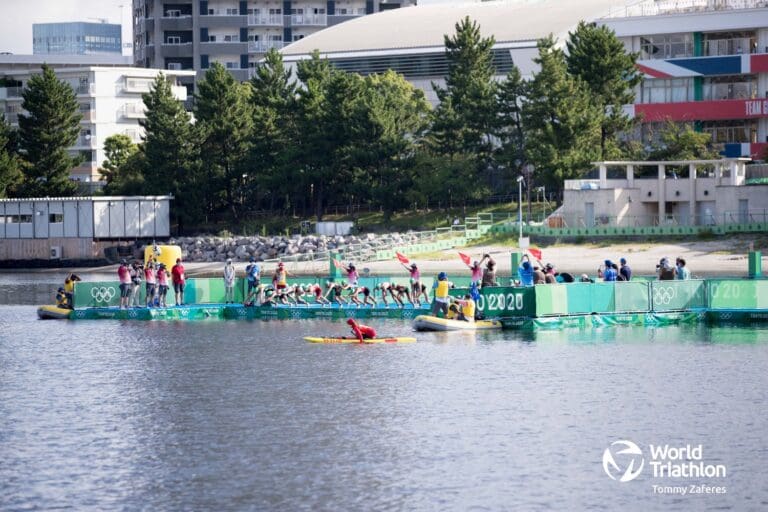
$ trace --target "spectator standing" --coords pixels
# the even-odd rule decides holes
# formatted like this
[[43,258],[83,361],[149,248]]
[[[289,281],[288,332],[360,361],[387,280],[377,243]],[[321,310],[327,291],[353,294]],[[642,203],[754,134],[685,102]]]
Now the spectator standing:
[[620,260],[620,265],[619,273],[623,276],[625,281],[631,281],[632,273],[631,267],[627,263],[627,261],[623,256]]
[[612,267],[614,267],[613,263],[609,260],[605,260],[604,265],[605,263],[605,269],[603,272],[603,282],[615,282],[617,279],[617,271]]
[[527,254],[523,255],[521,263],[518,269],[518,277],[520,281],[521,286],[533,286],[534,282],[534,271]]
[[686,267],[686,261],[682,258],[678,257],[676,260],[676,280],[690,280],[690,271]]
[[[223,272],[223,276],[225,288],[225,303],[234,303],[234,290],[235,276],[236,272],[231,259],[227,258],[225,266]],[[250,283],[249,286],[250,289]]]
[[185,272],[185,270],[181,258],[177,258],[176,263],[171,270],[171,274],[175,295],[175,303],[177,306],[184,305]]
[[117,270],[120,290],[120,308],[128,308],[131,292],[131,277],[127,262],[124,258],[121,262]]

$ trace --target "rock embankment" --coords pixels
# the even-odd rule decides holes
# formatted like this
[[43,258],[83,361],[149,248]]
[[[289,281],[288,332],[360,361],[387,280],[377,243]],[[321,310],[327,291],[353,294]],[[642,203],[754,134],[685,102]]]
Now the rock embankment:
[[418,236],[414,233],[377,235],[372,233],[359,236],[352,235],[344,236],[304,235],[295,235],[291,237],[277,236],[270,237],[254,236],[216,237],[209,236],[173,238],[167,242],[172,245],[180,245],[185,261],[196,262],[207,262],[224,261],[228,258],[238,261],[247,261],[252,257],[259,261],[284,258],[299,261],[307,261],[316,259],[319,253],[330,251],[338,251],[354,255],[356,259],[362,259],[378,250],[418,242]]

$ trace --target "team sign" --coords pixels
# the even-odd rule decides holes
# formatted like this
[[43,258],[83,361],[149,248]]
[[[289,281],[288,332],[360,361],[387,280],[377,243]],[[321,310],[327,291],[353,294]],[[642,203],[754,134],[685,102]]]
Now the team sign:
[[747,116],[753,116],[768,115],[768,100],[750,100],[745,102],[745,112]]

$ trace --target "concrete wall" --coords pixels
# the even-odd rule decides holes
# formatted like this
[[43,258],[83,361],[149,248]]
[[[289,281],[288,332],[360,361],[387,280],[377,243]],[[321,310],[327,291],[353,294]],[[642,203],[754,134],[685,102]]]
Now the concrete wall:
[[11,260],[50,259],[52,247],[61,247],[61,259],[91,259],[102,258],[104,248],[115,245],[114,242],[95,242],[90,239],[76,238],[51,238],[47,239],[30,239],[0,240],[0,260]]

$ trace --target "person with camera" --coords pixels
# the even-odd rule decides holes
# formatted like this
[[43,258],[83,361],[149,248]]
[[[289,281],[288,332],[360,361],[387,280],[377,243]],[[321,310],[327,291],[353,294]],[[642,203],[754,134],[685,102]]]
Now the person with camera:
[[144,266],[138,261],[134,261],[130,270],[131,282],[132,287],[131,294],[131,299],[129,302],[129,306],[134,307],[141,307],[140,300],[140,295],[142,279],[142,276],[144,272]]

